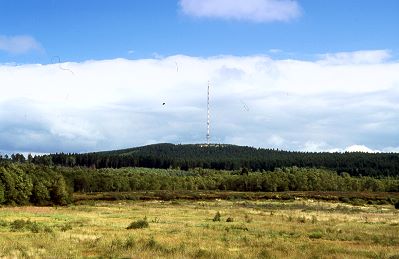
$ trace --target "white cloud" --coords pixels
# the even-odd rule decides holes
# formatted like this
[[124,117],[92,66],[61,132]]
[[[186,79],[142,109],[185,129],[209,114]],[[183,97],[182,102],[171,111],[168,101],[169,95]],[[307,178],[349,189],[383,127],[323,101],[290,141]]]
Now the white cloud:
[[131,60],[120,59],[44,65],[36,64],[16,66],[10,65],[0,65],[0,79],[2,92],[0,96],[0,150],[42,153],[105,150],[135,146],[158,142],[187,143],[200,143],[205,141],[206,129],[206,98],[207,80],[211,81],[211,140],[215,142],[294,150],[321,151],[337,151],[354,150],[353,143],[363,150],[397,151],[399,146],[399,62],[344,64],[322,64],[318,61],[284,60],[274,60],[265,56],[222,56],[206,58],[183,56],[172,56],[163,58]]
[[184,14],[196,17],[208,17],[224,19],[243,20],[255,22],[289,21],[300,16],[301,14],[301,10],[299,4],[294,0],[233,0],[235,1],[227,0],[180,0],[180,6]]
[[366,51],[345,52],[331,53],[320,55],[321,58],[320,63],[325,64],[334,65],[357,64],[374,64],[383,62],[391,57],[390,50],[364,50]]
[[364,145],[351,145],[345,149],[345,152],[356,152],[373,153],[379,153],[382,151],[378,150],[375,150],[371,149]]
[[0,51],[4,51],[13,54],[23,54],[32,51],[41,51],[42,49],[40,43],[36,41],[33,37],[25,35],[9,36],[0,35]]

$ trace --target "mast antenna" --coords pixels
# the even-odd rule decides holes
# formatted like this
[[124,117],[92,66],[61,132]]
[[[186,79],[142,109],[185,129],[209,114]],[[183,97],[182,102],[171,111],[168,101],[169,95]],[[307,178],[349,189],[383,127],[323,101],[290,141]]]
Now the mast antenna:
[[207,142],[207,146],[209,146],[210,142],[210,83],[208,80],[207,97],[207,133],[206,138]]

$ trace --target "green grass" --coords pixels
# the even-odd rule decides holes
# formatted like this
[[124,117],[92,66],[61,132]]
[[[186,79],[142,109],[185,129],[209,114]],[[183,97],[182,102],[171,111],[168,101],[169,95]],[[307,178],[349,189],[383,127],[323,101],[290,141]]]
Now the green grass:
[[[0,258],[84,258],[88,257],[125,258],[388,258],[399,258],[399,211],[391,205],[365,205],[361,207],[347,204],[305,200],[283,201],[260,200],[232,201],[221,200],[191,201],[184,200],[172,201],[99,201],[67,207],[0,207]],[[220,221],[213,221],[216,214],[220,214]],[[145,221],[150,227],[141,227]],[[138,227],[128,228],[136,223]],[[228,218],[235,219],[227,223]]]

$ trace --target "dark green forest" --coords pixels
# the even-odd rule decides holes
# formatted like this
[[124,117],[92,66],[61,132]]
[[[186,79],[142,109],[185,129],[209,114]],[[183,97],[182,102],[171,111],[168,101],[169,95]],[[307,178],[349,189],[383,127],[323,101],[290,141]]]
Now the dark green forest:
[[58,169],[45,166],[36,166],[32,164],[26,164],[6,162],[8,163],[1,162],[0,167],[0,204],[21,205],[29,204],[42,205],[65,205],[71,202],[71,187],[67,185],[64,177]]
[[399,192],[399,178],[386,177],[377,179],[369,176],[353,177],[346,173],[339,174],[333,171],[322,169],[293,167],[260,172],[249,172],[245,169],[234,171],[229,171],[197,168],[188,170],[168,169],[130,168],[111,169],[113,168],[96,169],[85,167],[68,167],[36,165],[28,162],[23,163],[17,162],[2,162],[0,166],[0,204],[11,204],[22,205],[26,204],[45,205],[65,205],[72,202],[72,193],[115,192],[148,191],[160,190],[171,191],[234,191],[257,192],[304,191],[374,192]]
[[350,191],[357,192],[363,191],[376,192],[399,192],[399,178],[384,178],[378,179],[366,176],[360,177],[353,177],[346,173],[338,174],[330,170],[307,168],[297,168],[297,167],[278,169],[274,171],[255,172],[231,171],[219,171],[211,169],[203,169],[199,168],[187,171],[171,169],[127,168],[119,169],[103,169],[71,168],[63,167],[58,169],[75,192],[121,192],[153,190],[169,190],[173,191],[184,190],[208,190],[254,192],[306,191],[342,191],[346,192]]
[[113,151],[76,154],[68,154],[60,153],[30,158],[34,164],[69,166],[79,166],[95,168],[112,168],[135,167],[158,168],[168,169],[169,168],[187,170],[197,168],[221,170],[239,170],[246,167],[249,171],[273,171],[277,168],[290,167],[323,168],[332,170],[341,173],[345,172],[352,176],[361,176],[384,177],[399,175],[399,153],[364,153],[360,152],[332,153],[295,152],[230,145],[211,145],[207,147],[202,145],[193,145],[156,144],[140,147]]
[[76,154],[66,154],[62,153],[39,156],[24,156],[20,154],[0,157],[0,204],[9,204],[64,205],[72,202],[72,193],[150,191],[148,190],[183,191],[192,190],[260,192],[300,191],[376,192],[399,192],[399,153],[318,153],[294,152],[227,145],[212,145],[208,146],[190,145],[156,144],[142,147],[113,151]]

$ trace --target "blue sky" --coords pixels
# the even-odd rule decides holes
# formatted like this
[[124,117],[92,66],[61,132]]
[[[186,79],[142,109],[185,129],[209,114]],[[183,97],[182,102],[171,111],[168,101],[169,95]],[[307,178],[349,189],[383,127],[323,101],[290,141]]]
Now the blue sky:
[[0,62],[43,63],[50,63],[52,56],[56,55],[67,61],[83,61],[89,59],[107,59],[119,57],[134,58],[151,58],[155,53],[165,56],[180,54],[197,56],[234,55],[244,55],[265,54],[271,49],[279,49],[286,52],[283,57],[311,58],[316,54],[324,53],[376,49],[389,49],[397,56],[399,41],[398,33],[399,15],[399,2],[395,0],[350,0],[321,1],[307,0],[298,1],[301,11],[299,16],[289,21],[255,22],[246,20],[222,19],[209,17],[201,18],[185,15],[177,0],[168,0],[129,1],[125,0],[113,1],[71,1],[45,0],[41,1],[18,0],[14,1],[0,1],[0,13],[1,35],[30,35],[44,48],[42,52],[32,51],[26,55],[16,55],[0,52]]
[[399,146],[399,0],[340,0],[328,1],[306,0],[174,0],[119,1],[0,0],[0,149],[0,153],[20,152],[29,153],[64,152],[80,152],[123,148],[160,142],[183,143],[199,143],[205,141],[206,127],[206,84],[211,80],[212,102],[211,138],[215,142],[292,150],[317,151],[370,151],[399,152]]

